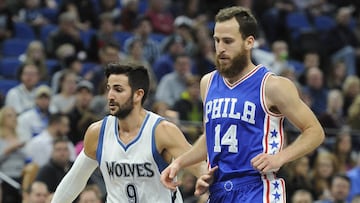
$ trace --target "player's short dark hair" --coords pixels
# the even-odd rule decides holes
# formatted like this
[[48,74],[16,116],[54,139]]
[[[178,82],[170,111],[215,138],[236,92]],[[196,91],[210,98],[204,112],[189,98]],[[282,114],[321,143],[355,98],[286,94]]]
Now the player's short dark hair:
[[232,19],[234,16],[237,21],[239,25],[239,31],[244,39],[252,35],[255,39],[256,38],[258,34],[258,26],[256,18],[253,15],[249,9],[243,7],[237,6],[232,6],[234,7],[230,7],[222,9],[218,12],[215,18],[215,22],[223,22]]
[[142,64],[131,62],[114,62],[116,63],[111,63],[106,65],[105,70],[105,74],[108,79],[110,75],[114,74],[118,75],[123,74],[127,76],[129,81],[129,84],[132,90],[132,92],[134,92],[139,89],[143,89],[144,93],[144,95],[142,99],[142,104],[144,103],[147,97],[147,95],[149,91],[150,82],[149,75],[147,70]]

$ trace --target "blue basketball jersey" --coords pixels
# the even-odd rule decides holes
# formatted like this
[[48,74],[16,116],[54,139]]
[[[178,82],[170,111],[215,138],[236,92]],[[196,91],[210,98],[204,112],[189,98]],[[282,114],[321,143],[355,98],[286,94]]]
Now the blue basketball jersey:
[[207,89],[204,102],[204,117],[208,154],[209,162],[211,167],[218,166],[219,168],[215,175],[215,182],[220,182],[229,180],[235,178],[240,178],[245,181],[260,180],[260,173],[252,167],[250,160],[257,155],[264,152],[270,154],[275,154],[281,149],[284,141],[283,128],[283,116],[279,114],[275,114],[267,110],[265,103],[265,87],[266,80],[272,73],[262,66],[258,66],[253,70],[237,82],[231,85],[216,71],[212,73]]

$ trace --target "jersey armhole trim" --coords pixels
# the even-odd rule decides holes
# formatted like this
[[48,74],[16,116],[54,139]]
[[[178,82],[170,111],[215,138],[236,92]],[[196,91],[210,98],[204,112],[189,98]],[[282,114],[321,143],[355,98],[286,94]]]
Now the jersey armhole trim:
[[168,165],[168,164],[163,158],[158,151],[156,146],[155,133],[156,128],[160,122],[164,120],[164,118],[160,117],[159,117],[154,124],[152,131],[152,151],[153,157],[158,167],[160,174]]
[[96,152],[96,158],[99,164],[100,167],[102,154],[103,143],[105,127],[107,122],[108,117],[105,117],[103,120],[101,127],[99,136],[98,140],[98,144]]

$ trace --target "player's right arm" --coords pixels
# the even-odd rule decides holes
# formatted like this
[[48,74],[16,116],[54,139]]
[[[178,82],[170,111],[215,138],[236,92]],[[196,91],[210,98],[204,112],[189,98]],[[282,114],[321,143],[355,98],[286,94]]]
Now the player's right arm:
[[98,165],[96,159],[96,152],[99,134],[101,125],[101,120],[91,125],[87,130],[85,134],[84,141],[84,150],[79,154],[70,170],[65,176],[60,183],[57,188],[52,199],[51,203],[70,203],[74,201],[79,194],[84,188],[89,178]]
[[[205,134],[202,134],[191,148],[190,150],[178,157],[164,170],[163,171],[161,175],[161,181],[164,185],[166,187],[174,190],[179,184],[180,183],[174,181],[174,179],[179,171],[182,169],[206,159],[207,152],[206,139]],[[200,84],[201,90],[201,97],[204,99],[208,82],[210,78],[210,74],[206,74],[202,79]]]

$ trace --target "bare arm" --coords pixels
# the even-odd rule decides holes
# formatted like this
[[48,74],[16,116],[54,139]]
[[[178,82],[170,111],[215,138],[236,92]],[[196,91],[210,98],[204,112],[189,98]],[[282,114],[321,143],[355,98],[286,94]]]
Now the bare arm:
[[270,76],[266,84],[265,94],[266,96],[266,103],[269,108],[275,109],[289,119],[289,121],[295,125],[301,132],[297,139],[283,150],[273,156],[271,155],[262,154],[255,157],[252,161],[253,167],[262,172],[266,172],[276,170],[286,163],[292,161],[309,153],[318,147],[324,141],[324,133],[320,124],[314,114],[304,102],[300,98],[297,90],[294,84],[290,81],[282,77]]
[[[177,157],[162,173],[161,178],[162,183],[168,188],[173,189],[174,189],[180,184],[176,182],[174,182],[174,179],[179,171],[184,168],[192,165],[199,162],[204,161],[205,161],[207,157],[207,153],[206,140],[205,134],[202,134],[195,143],[192,148],[190,145],[187,147],[189,150],[182,154],[178,154],[182,156],[174,156]],[[208,82],[209,78],[209,74],[205,76],[204,76],[202,80],[200,85],[201,87],[201,94],[202,98],[204,98],[206,86]],[[206,173],[208,169],[206,169],[201,172],[193,173],[194,174],[198,177],[202,174]]]
[[162,155],[169,163],[174,157],[175,159],[174,163],[181,164],[181,168],[187,168],[194,175],[198,177],[206,171],[206,166],[205,162],[206,158],[206,150],[204,154],[200,151],[196,151],[196,155],[192,155],[190,159],[183,160],[183,157],[187,157],[186,153],[187,154],[194,150],[193,149],[190,144],[186,140],[184,135],[176,125],[168,121],[164,121],[160,123],[155,132],[156,134],[156,141],[159,152],[161,152]]

